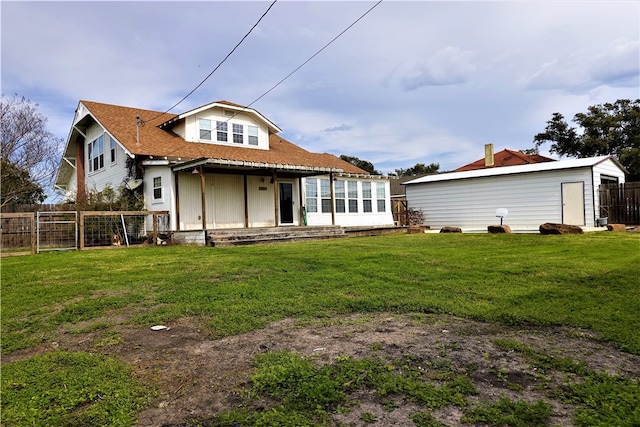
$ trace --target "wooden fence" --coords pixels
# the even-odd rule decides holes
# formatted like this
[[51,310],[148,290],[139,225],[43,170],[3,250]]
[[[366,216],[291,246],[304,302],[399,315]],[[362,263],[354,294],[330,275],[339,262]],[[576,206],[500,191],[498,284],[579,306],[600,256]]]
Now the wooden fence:
[[169,211],[81,211],[78,216],[76,211],[59,210],[55,211],[20,212],[20,208],[13,212],[1,212],[0,217],[0,256],[19,255],[52,250],[86,249],[98,247],[139,245],[144,243],[165,245],[170,239]]
[[612,223],[631,225],[640,225],[640,182],[631,182],[619,184],[609,184],[601,185],[599,189],[600,211],[600,217],[608,217],[608,223]]

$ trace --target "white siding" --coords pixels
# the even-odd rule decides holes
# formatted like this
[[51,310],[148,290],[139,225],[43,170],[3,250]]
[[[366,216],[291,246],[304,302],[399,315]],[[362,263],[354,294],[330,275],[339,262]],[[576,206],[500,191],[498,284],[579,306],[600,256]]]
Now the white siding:
[[[84,151],[85,155],[84,161],[86,178],[85,184],[88,191],[94,191],[98,192],[103,190],[108,186],[117,191],[125,182],[127,176],[126,159],[127,155],[117,143],[116,146],[116,155],[117,161],[112,164],[110,160],[110,139],[109,135],[105,133],[103,128],[96,124],[94,124],[87,129]],[[88,144],[103,135],[104,137],[104,167],[95,171],[89,172],[88,155]]]
[[[207,181],[212,183],[207,185],[207,210],[211,204],[209,201],[213,200],[213,207],[215,224],[207,224],[208,228],[244,228],[244,200],[243,177],[239,175],[233,175],[215,174]],[[211,196],[211,189],[213,192],[213,198]]]
[[496,208],[506,208],[510,212],[503,222],[514,230],[537,230],[540,224],[547,222],[562,222],[562,207],[561,186],[562,182],[584,182],[585,202],[585,216],[588,226],[594,226],[593,191],[591,167],[584,168],[537,172],[522,174],[475,178],[407,185],[406,192],[409,207],[422,210],[425,214],[425,224],[435,228],[446,226],[456,226],[464,229],[485,230],[488,225],[499,224],[500,220],[495,215]]
[[249,214],[249,227],[275,227],[275,212],[274,189],[274,184],[270,183],[270,177],[247,176],[247,199]]
[[202,219],[201,186],[199,174],[185,173],[178,173],[178,193],[180,205],[180,230],[202,230]]

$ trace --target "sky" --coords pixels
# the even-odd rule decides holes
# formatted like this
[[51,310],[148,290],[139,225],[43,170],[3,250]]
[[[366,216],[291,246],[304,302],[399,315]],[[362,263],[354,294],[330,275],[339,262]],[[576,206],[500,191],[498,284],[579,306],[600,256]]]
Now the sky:
[[[493,143],[495,150],[532,148],[535,134],[542,132],[555,111],[569,119],[593,105],[640,97],[640,1],[381,1],[320,1],[279,1],[275,4],[245,40],[204,84],[171,112],[180,113],[221,99],[253,107],[283,130],[281,136],[309,151],[354,156],[371,162],[384,174],[420,163],[438,163],[443,172],[484,157],[484,144]],[[268,9],[272,1],[157,1],[65,2],[1,1],[1,89],[4,96],[22,95],[39,104],[39,111],[48,117],[48,130],[66,141],[79,99],[165,111],[194,89],[225,57]],[[322,49],[352,24],[346,32]]]

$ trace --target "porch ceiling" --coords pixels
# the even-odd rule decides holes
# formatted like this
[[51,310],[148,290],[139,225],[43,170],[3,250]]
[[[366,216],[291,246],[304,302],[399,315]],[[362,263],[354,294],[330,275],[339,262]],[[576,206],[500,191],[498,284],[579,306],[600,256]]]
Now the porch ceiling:
[[301,176],[309,176],[332,173],[342,173],[344,169],[338,168],[320,167],[257,162],[220,159],[199,159],[178,164],[172,167],[174,172],[187,171],[197,168],[203,167],[205,171],[210,170],[220,170],[238,172],[249,174],[266,174],[274,173]]

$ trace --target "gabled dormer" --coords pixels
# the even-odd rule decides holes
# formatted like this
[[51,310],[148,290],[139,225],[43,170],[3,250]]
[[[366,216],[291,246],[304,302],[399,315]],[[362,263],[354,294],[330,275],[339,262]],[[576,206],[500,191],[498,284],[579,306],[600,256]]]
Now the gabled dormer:
[[211,144],[269,150],[269,135],[281,132],[281,129],[257,111],[253,109],[225,101],[216,101],[181,114],[158,126],[162,129],[169,130],[178,135],[188,142],[206,143]]

